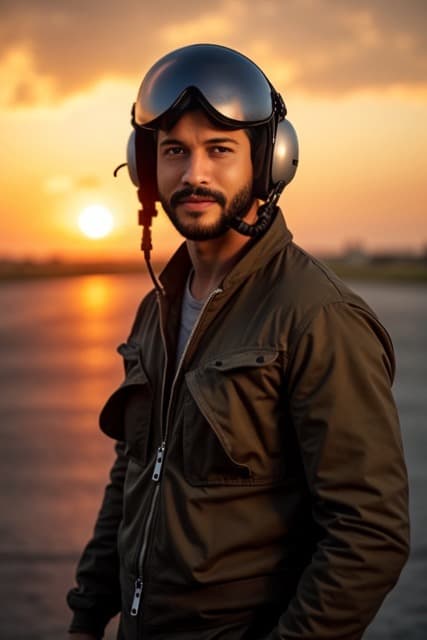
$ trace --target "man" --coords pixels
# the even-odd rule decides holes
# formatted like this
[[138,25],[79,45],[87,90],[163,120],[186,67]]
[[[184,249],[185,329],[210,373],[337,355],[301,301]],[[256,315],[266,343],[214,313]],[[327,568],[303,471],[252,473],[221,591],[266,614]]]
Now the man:
[[[213,45],[195,45],[173,52],[155,64],[144,79],[134,108],[134,131],[129,144],[128,165],[145,209],[144,227],[149,227],[154,201],[158,200],[185,240],[139,308],[128,342],[118,348],[125,362],[126,379],[109,400],[101,413],[101,428],[117,441],[117,457],[93,536],[80,561],[77,586],[67,597],[75,616],[70,631],[76,639],[100,638],[109,619],[120,611],[120,639],[247,640],[358,640],[399,576],[408,550],[407,483],[397,416],[390,389],[394,368],[391,340],[371,309],[329,270],[295,245],[275,202],[296,171],[297,142],[280,97],[257,66],[239,53]],[[148,259],[149,240],[143,244]]]

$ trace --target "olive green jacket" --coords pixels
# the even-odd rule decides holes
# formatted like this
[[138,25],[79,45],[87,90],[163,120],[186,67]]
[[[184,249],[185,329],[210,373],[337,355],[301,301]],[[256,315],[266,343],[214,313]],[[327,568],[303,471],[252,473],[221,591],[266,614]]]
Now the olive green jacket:
[[259,639],[358,640],[401,572],[408,550],[407,482],[397,413],[390,389],[394,371],[393,349],[388,335],[370,308],[323,265],[296,246],[280,213],[269,230],[250,248],[206,302],[179,365],[174,360],[183,288],[191,265],[185,244],[178,251],[161,276],[164,294],[149,293],[140,306],[130,337],[120,348],[127,376],[101,412],[101,429],[118,441],[118,455],[92,540],[85,551],[78,568],[78,587],[69,593],[69,603],[75,613],[72,630],[91,631],[99,635],[110,617],[121,610],[120,638],[167,640],[255,640]]

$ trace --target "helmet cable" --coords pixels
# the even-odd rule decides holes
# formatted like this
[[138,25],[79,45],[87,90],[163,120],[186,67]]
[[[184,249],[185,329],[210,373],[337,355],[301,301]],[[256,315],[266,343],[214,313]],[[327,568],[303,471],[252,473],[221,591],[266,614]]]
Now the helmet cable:
[[[154,272],[151,262],[152,238],[151,229],[153,217],[157,216],[157,212],[154,201],[150,199],[144,198],[141,188],[137,190],[138,199],[141,205],[141,208],[138,212],[138,224],[142,226],[141,251],[143,252],[144,258],[150,277],[157,292],[163,294],[163,290]],[[117,177],[118,171],[122,168],[128,165],[128,163],[121,163],[113,172],[114,177]]]
[[279,181],[271,191],[267,201],[258,209],[258,220],[253,224],[246,223],[242,218],[238,217],[233,218],[229,223],[230,227],[240,233],[240,234],[254,238],[261,236],[269,227],[273,221],[277,213],[277,202],[285,185],[285,181]]
[[157,211],[153,201],[145,199],[141,189],[137,189],[137,193],[141,208],[138,212],[138,224],[142,227],[141,250],[143,253],[148,271],[156,291],[163,294],[163,290],[153,270],[151,262],[152,238],[151,227],[153,217],[157,216]]

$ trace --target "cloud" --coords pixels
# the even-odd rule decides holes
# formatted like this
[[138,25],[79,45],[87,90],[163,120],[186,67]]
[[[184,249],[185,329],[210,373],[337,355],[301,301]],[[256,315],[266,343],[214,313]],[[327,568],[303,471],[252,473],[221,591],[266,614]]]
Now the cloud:
[[52,176],[45,180],[44,187],[45,192],[49,194],[55,195],[59,195],[71,191],[73,186],[73,182],[70,176],[66,176],[58,175],[56,176]]
[[75,184],[76,188],[81,189],[94,189],[98,188],[101,184],[101,180],[97,176],[93,175],[84,175],[77,179]]
[[213,5],[194,0],[178,3],[174,0],[161,0],[146,4],[138,0],[125,0],[119,3],[114,0],[93,1],[87,0],[0,0],[0,78],[13,78],[6,93],[2,90],[0,100],[17,106],[62,99],[86,89],[107,78],[126,77],[138,84],[148,67],[161,55],[173,48],[190,42],[213,41],[236,48],[253,57],[268,74],[286,82],[288,88],[317,93],[339,93],[374,88],[425,86],[427,75],[427,51],[425,30],[427,7],[425,0],[298,0],[265,0],[259,3],[240,0],[222,0]]
[[77,178],[73,178],[67,175],[57,175],[47,178],[44,184],[44,188],[45,192],[54,195],[60,195],[77,190],[86,190],[95,189],[100,186],[101,182],[97,176],[93,175],[84,175]]

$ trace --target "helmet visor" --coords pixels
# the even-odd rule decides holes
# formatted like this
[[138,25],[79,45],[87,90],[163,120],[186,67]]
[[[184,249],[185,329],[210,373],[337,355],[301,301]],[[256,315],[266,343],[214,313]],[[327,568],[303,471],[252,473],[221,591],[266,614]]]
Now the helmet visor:
[[250,60],[236,51],[216,45],[189,45],[170,53],[158,61],[147,73],[140,88],[135,105],[134,117],[136,125],[156,128],[156,121],[170,110],[179,106],[181,100],[191,91],[199,96],[204,107],[215,117],[226,124],[235,125],[253,125],[266,123],[273,117],[275,105],[275,91],[263,72]]

